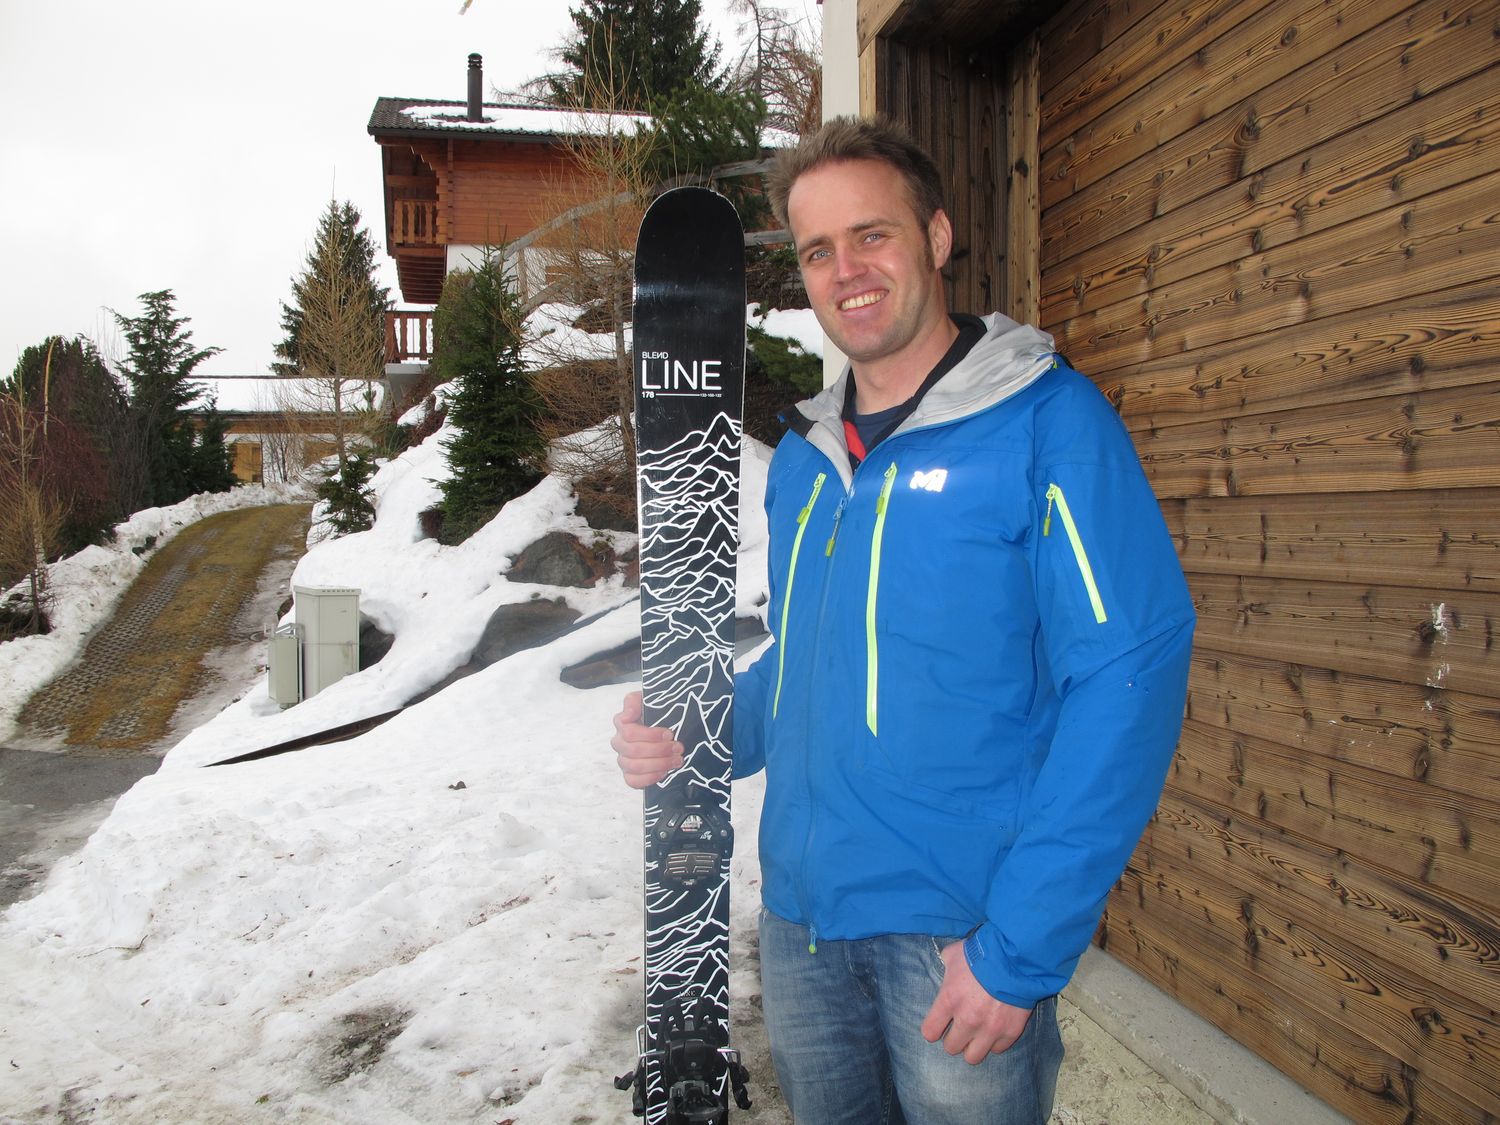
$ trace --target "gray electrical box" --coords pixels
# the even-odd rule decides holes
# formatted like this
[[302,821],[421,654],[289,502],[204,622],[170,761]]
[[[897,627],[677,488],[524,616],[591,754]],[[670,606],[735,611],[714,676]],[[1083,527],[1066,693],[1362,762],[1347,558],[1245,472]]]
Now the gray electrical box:
[[302,698],[310,698],[359,668],[359,590],[355,588],[311,587],[294,587],[295,619],[302,632]]
[[302,662],[301,627],[295,624],[287,624],[277,628],[268,640],[268,690],[270,698],[284,709],[302,701]]

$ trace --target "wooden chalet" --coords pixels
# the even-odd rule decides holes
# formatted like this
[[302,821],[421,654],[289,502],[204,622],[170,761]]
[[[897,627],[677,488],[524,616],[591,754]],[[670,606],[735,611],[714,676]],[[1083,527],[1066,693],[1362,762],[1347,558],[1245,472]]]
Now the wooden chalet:
[[1185,729],[1161,807],[1109,904],[1097,943],[1344,1113],[1362,1122],[1492,1122],[1500,1118],[1500,360],[1500,4],[1470,0],[1067,0],[825,0],[825,22],[842,12],[853,28],[842,48],[825,39],[829,65],[857,69],[858,109],[900,119],[938,156],[948,178],[958,245],[951,277],[955,308],[1002,311],[1040,324],[1121,410],[1178,542],[1200,616]]
[[[557,211],[555,194],[572,180],[575,163],[565,139],[597,124],[603,115],[483,102],[481,56],[470,55],[467,99],[460,102],[379,97],[367,128],[381,149],[388,254],[396,261],[402,299],[414,305],[436,305],[447,272],[474,263],[483,247],[501,247],[534,230]],[[520,290],[527,292],[529,280],[523,273]],[[629,114],[612,116],[616,126]]]

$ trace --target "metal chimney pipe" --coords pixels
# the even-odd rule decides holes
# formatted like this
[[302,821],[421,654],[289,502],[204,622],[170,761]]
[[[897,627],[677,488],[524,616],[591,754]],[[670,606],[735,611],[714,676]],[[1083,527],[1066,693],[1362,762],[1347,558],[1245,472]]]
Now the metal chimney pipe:
[[483,121],[483,91],[482,58],[479,53],[472,53],[468,56],[467,87],[467,110],[466,119],[471,122]]

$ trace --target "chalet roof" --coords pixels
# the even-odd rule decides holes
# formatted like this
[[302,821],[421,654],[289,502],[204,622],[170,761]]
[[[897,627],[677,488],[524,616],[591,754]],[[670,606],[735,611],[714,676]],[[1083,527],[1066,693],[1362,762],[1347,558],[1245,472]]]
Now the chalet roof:
[[650,116],[635,114],[610,114],[498,103],[483,103],[481,121],[467,121],[467,103],[441,100],[382,97],[377,100],[367,131],[374,136],[433,136],[456,133],[544,143],[558,137],[603,133],[633,124],[644,126],[650,123]]

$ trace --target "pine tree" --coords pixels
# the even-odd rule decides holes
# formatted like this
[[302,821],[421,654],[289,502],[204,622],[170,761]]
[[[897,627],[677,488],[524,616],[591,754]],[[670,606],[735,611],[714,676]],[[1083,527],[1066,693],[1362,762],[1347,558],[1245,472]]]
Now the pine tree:
[[671,97],[686,85],[718,85],[718,44],[710,44],[707,31],[700,26],[701,0],[582,0],[580,6],[570,10],[576,36],[558,52],[568,69],[548,79],[553,101],[586,108],[585,95],[590,89],[609,89],[618,95],[617,110],[646,112],[655,97]]
[[283,305],[283,325],[288,334],[276,353],[285,360],[275,368],[282,374],[295,376],[286,399],[289,413],[316,413],[329,418],[336,462],[318,488],[318,495],[329,502],[332,529],[339,534],[368,527],[374,515],[366,487],[375,467],[365,448],[375,424],[374,389],[384,370],[384,316],[389,305],[388,292],[374,280],[374,245],[369,233],[359,227],[360,213],[351,203],[330,201],[320,218],[304,270],[292,282],[294,306]]
[[446,417],[456,432],[446,445],[452,476],[442,483],[443,542],[459,543],[492,518],[506,502],[526,491],[538,481],[544,445],[537,428],[542,405],[522,363],[519,303],[499,256],[487,248],[477,270],[455,272],[448,277],[434,317],[435,351],[431,367],[438,382],[454,382]]
[[[766,114],[765,102],[754,91],[687,84],[670,97],[656,97],[650,107],[655,127],[650,171],[661,184],[684,175],[706,176],[718,165],[760,158],[760,137]],[[747,227],[754,228],[770,211],[755,177],[743,177],[716,183],[714,187],[729,196]]]
[[169,289],[140,295],[145,311],[138,317],[113,316],[130,347],[129,356],[121,365],[130,389],[131,410],[139,433],[145,468],[142,494],[132,506],[169,505],[203,490],[225,491],[230,485],[219,472],[208,470],[217,463],[229,464],[222,432],[197,434],[188,409],[203,393],[203,385],[190,381],[193,370],[222,349],[193,347],[187,318],[174,316],[174,295]]
[[293,304],[283,302],[281,322],[285,338],[273,349],[278,361],[271,366],[278,376],[303,375],[302,336],[309,279],[319,278],[327,269],[327,247],[337,247],[336,264],[353,286],[368,287],[367,300],[371,316],[383,324],[384,313],[390,307],[389,288],[377,285],[375,278],[376,245],[370,232],[361,226],[361,213],[350,201],[330,203],[319,219],[313,248],[309,251],[304,271],[292,279]]

